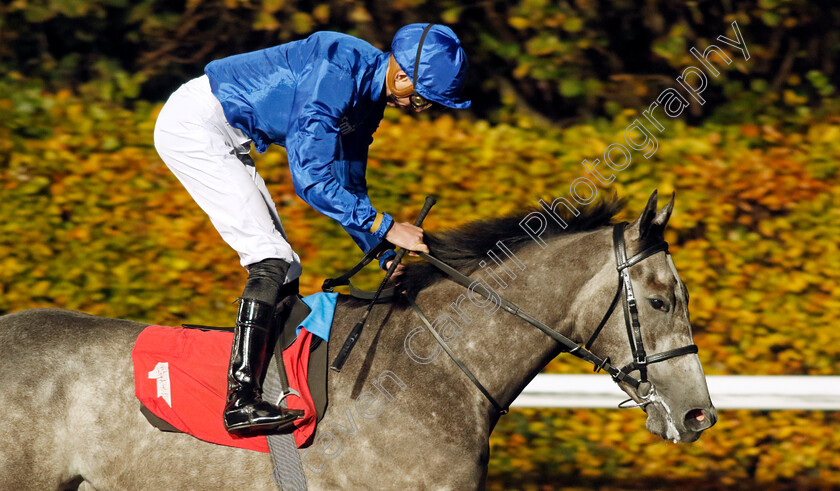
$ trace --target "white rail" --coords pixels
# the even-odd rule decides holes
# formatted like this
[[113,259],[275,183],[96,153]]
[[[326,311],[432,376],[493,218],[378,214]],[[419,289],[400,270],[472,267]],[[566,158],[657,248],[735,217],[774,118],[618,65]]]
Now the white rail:
[[[840,376],[706,376],[713,404],[719,409],[810,410],[840,410]],[[511,406],[516,407],[599,408],[614,408],[627,397],[607,375],[568,375],[540,374],[528,385]]]

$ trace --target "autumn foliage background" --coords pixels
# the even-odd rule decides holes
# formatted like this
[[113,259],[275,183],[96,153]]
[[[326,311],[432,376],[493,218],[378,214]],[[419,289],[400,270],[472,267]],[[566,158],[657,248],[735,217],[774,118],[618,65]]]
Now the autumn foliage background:
[[[737,20],[752,56],[748,62],[730,49],[734,63],[707,89],[705,107],[694,103],[683,117],[665,121],[657,152],[649,160],[634,152],[632,164],[602,194],[614,191],[630,200],[625,218],[635,218],[653,189],[678,195],[667,238],[682,277],[691,292],[692,324],[706,374],[836,374],[840,350],[840,210],[840,113],[837,99],[840,9],[832,3],[783,0],[735,2],[515,1],[466,3],[442,0],[285,2],[281,0],[190,0],[183,2],[105,0],[13,0],[0,8],[0,313],[48,305],[156,323],[229,323],[245,277],[236,257],[156,155],[151,141],[155,118],[167,95],[213,59],[303,37],[316,29],[335,29],[357,35],[384,49],[398,26],[417,21],[447,22],[462,38],[473,66],[470,87],[475,109],[468,113],[436,111],[415,118],[388,111],[369,153],[368,178],[373,204],[403,220],[412,220],[426,193],[440,199],[425,225],[435,231],[568,194],[568,185],[583,172],[580,160],[599,158],[608,144],[623,141],[624,130],[687,65],[696,64],[688,48],[703,49]],[[694,445],[672,445],[646,432],[641,411],[526,409],[505,416],[491,437],[490,487],[531,489],[556,487],[657,488],[833,487],[840,485],[840,414],[820,411],[721,411],[720,422]],[[354,263],[359,251],[339,227],[301,202],[294,194],[281,148],[256,157],[304,266],[303,292],[317,292],[321,281]],[[555,373],[587,372],[590,368],[561,355],[546,370]],[[372,287],[380,276],[370,268],[361,282]]]

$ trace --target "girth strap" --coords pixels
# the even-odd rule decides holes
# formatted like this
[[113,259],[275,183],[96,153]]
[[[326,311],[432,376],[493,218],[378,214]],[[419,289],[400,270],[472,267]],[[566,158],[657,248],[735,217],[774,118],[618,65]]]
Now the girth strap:
[[506,414],[510,410],[506,407],[502,407],[478,380],[468,368],[454,353],[434,328],[420,308],[410,296],[406,296],[410,304],[427,329],[433,336],[437,342],[452,360],[489,401],[500,415]]

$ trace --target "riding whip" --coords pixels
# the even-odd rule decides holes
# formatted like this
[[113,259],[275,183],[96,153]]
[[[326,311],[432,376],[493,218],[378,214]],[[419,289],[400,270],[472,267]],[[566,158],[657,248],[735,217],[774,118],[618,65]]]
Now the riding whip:
[[[333,371],[340,372],[348,356],[359,338],[364,325],[373,307],[384,288],[399,264],[406,253],[407,249],[401,249],[396,255],[387,271],[385,276],[374,296],[363,315],[362,319],[355,325],[346,339],[340,351],[330,366]],[[424,205],[415,221],[414,225],[418,227],[421,225],[432,206],[436,203],[436,198],[427,195]]]

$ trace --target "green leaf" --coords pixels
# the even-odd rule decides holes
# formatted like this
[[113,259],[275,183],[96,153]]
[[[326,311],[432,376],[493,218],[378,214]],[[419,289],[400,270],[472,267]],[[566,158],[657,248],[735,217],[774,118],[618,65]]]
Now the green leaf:
[[565,79],[560,82],[560,92],[564,97],[571,98],[576,97],[583,93],[584,86],[579,80],[571,79]]

